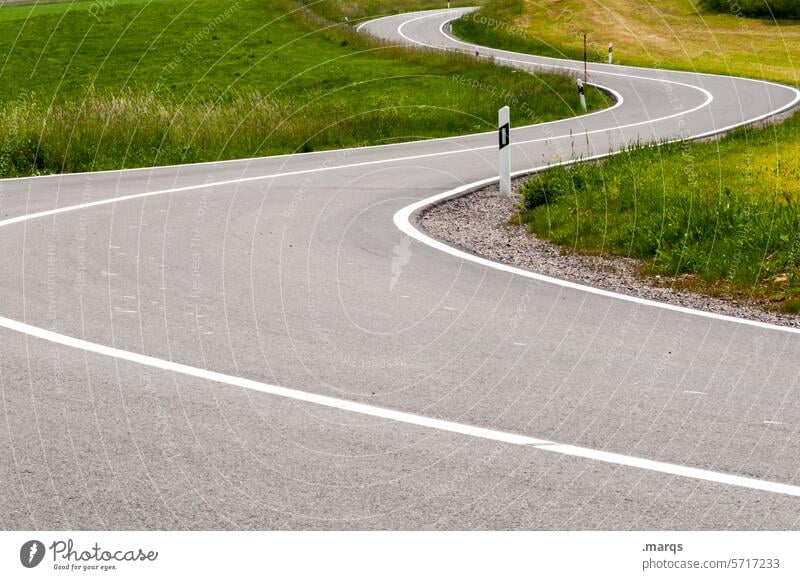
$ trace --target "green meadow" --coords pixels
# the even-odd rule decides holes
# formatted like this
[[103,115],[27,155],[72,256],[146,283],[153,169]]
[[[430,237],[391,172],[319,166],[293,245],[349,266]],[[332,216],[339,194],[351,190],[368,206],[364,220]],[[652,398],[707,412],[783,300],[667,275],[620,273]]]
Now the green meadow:
[[[261,156],[456,135],[493,129],[504,98],[487,91],[465,87],[505,86],[517,101],[531,106],[518,108],[517,125],[571,116],[576,106],[572,81],[565,76],[516,74],[508,69],[466,57],[392,47],[355,33],[353,21],[405,9],[439,7],[442,3],[419,0],[397,3],[384,0],[301,2],[289,0],[100,0],[32,5],[13,5],[0,8],[0,54],[6,55],[0,66],[0,176],[99,170]],[[589,103],[594,109],[609,104],[603,94],[592,92]]]

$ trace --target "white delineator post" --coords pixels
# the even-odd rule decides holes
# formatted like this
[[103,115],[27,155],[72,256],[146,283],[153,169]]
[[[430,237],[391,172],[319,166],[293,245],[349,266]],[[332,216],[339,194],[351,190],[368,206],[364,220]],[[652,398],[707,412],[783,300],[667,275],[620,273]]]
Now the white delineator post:
[[578,90],[580,101],[581,106],[584,111],[588,110],[587,109],[584,87],[584,83],[582,79],[578,78],[577,81]]
[[613,64],[613,43],[609,42],[608,49],[608,64]]
[[510,134],[510,110],[507,105],[499,110],[499,162],[500,184],[500,192],[502,196],[511,196],[511,179],[510,175],[511,163]]

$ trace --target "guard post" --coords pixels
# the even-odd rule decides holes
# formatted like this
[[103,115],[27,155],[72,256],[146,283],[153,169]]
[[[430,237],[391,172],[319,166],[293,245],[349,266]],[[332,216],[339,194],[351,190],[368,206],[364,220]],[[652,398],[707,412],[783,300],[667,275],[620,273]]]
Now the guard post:
[[510,110],[507,105],[499,110],[499,154],[500,184],[500,192],[502,196],[511,196],[511,182],[510,171],[511,167],[510,132]]
[[583,111],[587,111],[586,99],[585,98],[584,83],[582,79],[578,77],[577,82],[578,90],[580,101],[581,106]]

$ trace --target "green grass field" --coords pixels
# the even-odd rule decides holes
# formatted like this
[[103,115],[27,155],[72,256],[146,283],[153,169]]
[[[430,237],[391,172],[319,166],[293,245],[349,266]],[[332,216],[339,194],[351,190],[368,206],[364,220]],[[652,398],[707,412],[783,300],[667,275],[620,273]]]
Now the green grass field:
[[771,131],[738,130],[715,145],[691,142],[636,149],[601,162],[554,168],[531,178],[523,189],[524,210],[520,218],[534,234],[581,253],[622,255],[642,259],[642,275],[660,276],[680,286],[713,294],[756,299],[773,308],[789,312],[800,312],[800,146],[775,148],[777,142],[800,131],[800,114]]
[[[782,124],[759,129],[743,128],[717,141],[636,148],[602,162],[553,169],[531,178],[524,190],[522,220],[534,233],[569,250],[594,254],[607,253],[640,258],[643,276],[659,276],[659,282],[722,296],[752,298],[768,308],[800,314],[800,113]],[[796,25],[738,18],[730,14],[709,14],[691,0],[670,0],[645,6],[628,0],[608,0],[609,11],[592,10],[599,4],[573,1],[530,3],[519,0],[489,0],[481,20],[472,18],[459,24],[458,33],[474,41],[517,50],[576,56],[583,50],[579,37],[564,30],[609,31],[613,20],[625,35],[612,38],[625,63],[765,77],[796,85],[797,72],[792,63],[800,63],[800,43],[787,41],[799,33]],[[573,11],[567,23],[545,16],[554,9]],[[721,59],[708,55],[709,46],[722,51]]]
[[[565,76],[528,76],[467,57],[392,48],[356,34],[352,27],[342,23],[345,15],[361,18],[411,8],[436,7],[443,3],[420,0],[397,3],[384,0],[301,2],[286,0],[190,0],[117,0],[113,2],[80,2],[8,6],[0,9],[0,54],[6,55],[0,66],[0,176],[95,170],[249,157],[453,135],[493,129],[502,98],[484,90],[465,90],[464,78],[478,86],[505,85],[521,103],[531,103],[531,109],[518,108],[517,124],[560,118],[574,114],[574,83]],[[606,98],[597,91],[590,95],[591,107],[607,106]]]

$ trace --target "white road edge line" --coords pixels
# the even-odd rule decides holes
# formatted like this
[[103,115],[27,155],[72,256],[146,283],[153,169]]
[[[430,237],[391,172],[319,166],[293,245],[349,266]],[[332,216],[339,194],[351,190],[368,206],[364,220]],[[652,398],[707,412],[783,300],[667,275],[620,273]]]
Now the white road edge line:
[[37,338],[65,346],[217,383],[226,384],[288,399],[426,428],[519,446],[526,446],[562,455],[600,461],[606,463],[755,490],[800,497],[800,486],[733,475],[576,446],[558,443],[514,433],[469,425],[350,401],[264,383],[118,349],[67,336],[0,316],[0,326]]
[[[57,344],[189,376],[248,389],[266,394],[418,426],[516,445],[529,446],[555,453],[727,485],[800,497],[800,486],[749,478],[575,446],[556,443],[523,435],[458,423],[325,396],[251,380],[118,349],[60,334],[0,316],[0,327]],[[409,217],[424,207],[496,182],[497,178],[488,178],[417,202],[398,211],[393,218],[397,227],[414,239],[457,257],[510,273],[578,290],[694,315],[786,332],[800,333],[800,330],[729,317],[613,293],[544,276],[467,254],[422,234],[411,225]],[[333,167],[312,169],[209,183],[130,195],[30,214],[0,221],[0,227],[70,211],[157,195],[294,175],[475,151],[493,149],[492,146],[360,163]],[[587,158],[558,163],[564,165],[604,157],[615,153],[610,153]],[[800,92],[796,91],[796,98],[792,103],[764,116],[771,116],[794,105],[800,98]],[[542,167],[515,172],[514,177],[548,169]],[[729,128],[708,133],[723,132]]]
[[[462,196],[498,182],[498,178],[493,177],[461,186],[444,193],[435,195],[400,209],[394,216],[394,224],[404,233],[415,240],[452,256],[511,274],[566,288],[619,300],[705,318],[791,334],[800,334],[800,328],[783,326],[704,311],[619,293],[547,276],[498,262],[463,251],[430,237],[415,227],[411,222],[412,216],[428,207],[450,199]],[[601,159],[617,153],[607,153],[576,160],[563,161],[547,166],[539,167],[512,173],[512,178],[539,173],[552,167],[570,165],[580,162]]]
[[[624,128],[634,127],[638,125],[649,124],[690,114],[707,106],[714,100],[713,95],[704,88],[677,81],[619,73],[601,72],[597,74],[622,77],[654,82],[660,84],[672,84],[692,89],[704,94],[706,99],[704,103],[687,111],[681,111],[669,116],[628,125]],[[580,72],[579,62],[565,60],[571,65],[559,65],[499,57],[491,57],[497,60],[537,67],[559,69],[572,72]],[[428,14],[403,22],[398,29],[398,33],[405,39],[414,44],[428,48],[446,52],[447,49],[415,40],[404,34],[403,29],[406,25],[421,20],[428,19],[442,14]],[[444,26],[456,18],[442,22],[439,29],[444,37],[469,47],[479,49],[483,47],[458,40],[444,33]],[[619,94],[604,86],[592,81],[585,84],[613,92],[616,98]],[[608,132],[608,129],[603,129],[581,133],[581,135],[603,132]],[[578,118],[608,111],[604,110],[572,118]],[[537,58],[533,55],[526,55],[520,54],[518,55],[529,58]]]
[[[794,99],[789,103],[777,109],[745,121],[696,135],[687,136],[686,139],[694,140],[716,135],[775,116],[796,106],[800,100],[800,90],[790,86],[770,81],[710,73],[704,73],[688,71],[672,71],[668,69],[648,69],[644,67],[624,65],[609,65],[605,63],[591,63],[592,68],[601,67],[620,71],[625,69],[648,71],[661,70],[694,76],[708,76],[745,81],[779,87],[795,94]],[[667,117],[650,120],[644,123],[654,123],[694,112],[713,102],[713,97],[706,89],[686,83],[651,77],[644,77],[618,72],[611,72],[593,69],[592,74],[632,78],[662,83],[670,83],[695,89],[706,94],[710,100],[696,108]],[[536,58],[535,56],[505,50],[486,47],[465,42],[445,33],[443,27],[457,19],[460,14],[440,24],[440,32],[446,38],[472,48],[481,48],[525,58]],[[546,63],[538,63],[510,58],[493,57],[497,60],[528,65],[562,69],[580,72],[580,62],[563,59],[564,62],[572,63],[572,66],[557,65]],[[437,15],[432,13],[402,23],[397,31],[412,43],[439,50],[445,49],[414,40],[404,35],[400,29],[410,22],[435,16]],[[370,21],[364,22],[359,28],[373,22],[398,16],[399,15],[389,15]],[[613,108],[575,117],[580,118],[609,111]],[[590,81],[588,85],[607,90],[604,86]],[[638,124],[632,124],[618,128],[629,128]],[[549,60],[560,60],[549,57],[540,57]],[[451,9],[455,12],[462,9]],[[613,92],[617,98],[618,93]]]

